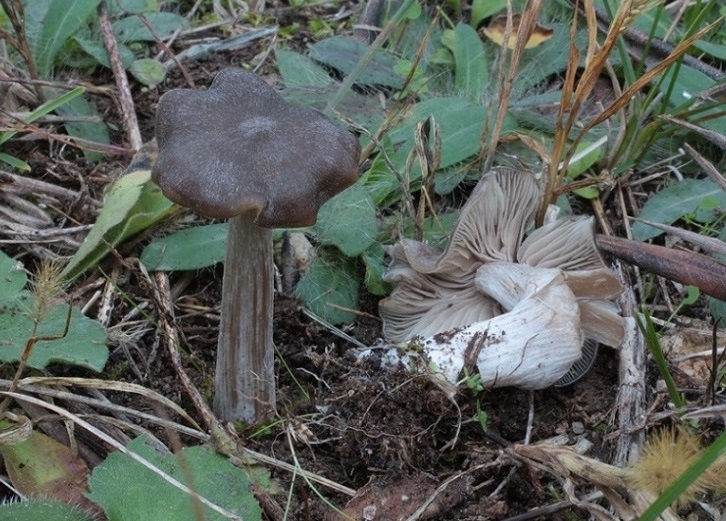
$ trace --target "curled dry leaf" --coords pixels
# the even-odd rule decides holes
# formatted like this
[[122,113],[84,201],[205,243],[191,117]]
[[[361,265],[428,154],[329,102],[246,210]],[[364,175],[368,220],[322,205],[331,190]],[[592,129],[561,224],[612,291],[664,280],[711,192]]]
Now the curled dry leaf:
[[387,280],[397,285],[391,295],[379,303],[384,334],[389,341],[402,342],[416,339],[430,367],[452,384],[476,368],[485,387],[516,386],[529,389],[545,388],[560,379],[580,357],[584,339],[589,338],[613,347],[618,347],[624,335],[623,322],[612,299],[621,292],[621,284],[604,264],[595,246],[592,218],[569,218],[556,220],[532,230],[541,191],[532,175],[505,168],[497,168],[483,177],[462,211],[447,248],[443,251],[421,242],[404,240],[394,246]]
[[[491,21],[489,25],[480,29],[480,32],[484,34],[488,39],[502,47],[506,31],[507,16],[498,16]],[[532,48],[540,45],[551,38],[554,33],[553,29],[537,24],[528,39],[524,47],[526,49]],[[512,28],[511,33],[507,39],[507,47],[513,50],[516,45],[517,34],[521,20],[521,14],[514,14],[512,22]]]

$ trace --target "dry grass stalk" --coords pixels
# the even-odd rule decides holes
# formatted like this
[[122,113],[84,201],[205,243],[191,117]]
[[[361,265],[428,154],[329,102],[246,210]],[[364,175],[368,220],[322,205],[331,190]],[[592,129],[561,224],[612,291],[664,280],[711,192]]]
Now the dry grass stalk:
[[[505,64],[507,63],[508,45],[501,45],[500,62],[498,74],[498,99],[497,116],[491,133],[488,146],[484,145],[485,136],[489,133],[486,124],[481,140],[480,157],[485,159],[482,171],[484,173],[489,171],[493,161],[494,154],[504,123],[511,96],[512,89],[522,55],[527,43],[537,27],[537,21],[542,5],[542,0],[531,0],[527,4],[520,18],[520,22],[516,30],[516,43],[508,61],[509,67],[505,72]],[[511,1],[507,1],[507,19],[502,42],[510,42],[510,35],[514,32]]]
[[[607,119],[623,108],[640,90],[683,54],[692,43],[712,28],[713,24],[703,29],[677,46],[672,54],[646,73],[621,94],[605,111],[588,123],[571,146],[567,148],[568,139],[584,102],[588,99],[598,79],[607,65],[608,59],[619,38],[636,16],[653,7],[657,3],[650,0],[631,0],[622,3],[615,15],[602,45],[597,48],[597,22],[596,11],[592,0],[586,0],[584,9],[586,14],[588,37],[588,46],[585,66],[576,85],[575,80],[579,64],[580,51],[575,47],[574,41],[578,20],[576,9],[571,28],[571,51],[563,87],[553,147],[553,159],[549,166],[546,192],[538,216],[538,222],[542,220],[546,207],[554,201],[564,180],[569,162],[579,142],[591,128]],[[562,167],[557,161],[563,157]]]

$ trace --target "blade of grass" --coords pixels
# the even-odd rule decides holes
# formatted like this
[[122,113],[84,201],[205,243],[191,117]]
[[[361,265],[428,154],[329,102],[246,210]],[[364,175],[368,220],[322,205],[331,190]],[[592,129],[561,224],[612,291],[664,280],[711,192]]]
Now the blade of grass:
[[658,335],[647,309],[642,309],[642,318],[638,315],[635,317],[639,327],[650,350],[661,375],[665,382],[670,396],[676,408],[680,408],[686,405],[685,400],[678,391],[672,376],[669,371],[667,364]]
[[[85,88],[79,86],[69,91],[54,99],[43,104],[33,111],[24,121],[26,123],[31,123],[55,110],[69,101],[79,96],[85,92]],[[5,143],[16,135],[19,131],[7,131],[0,135],[0,145]]]

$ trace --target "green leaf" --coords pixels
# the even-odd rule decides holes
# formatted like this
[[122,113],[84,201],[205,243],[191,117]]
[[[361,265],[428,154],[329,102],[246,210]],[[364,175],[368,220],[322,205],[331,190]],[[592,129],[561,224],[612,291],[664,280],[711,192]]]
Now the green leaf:
[[667,100],[668,104],[675,107],[680,107],[684,105],[689,105],[696,101],[700,93],[709,89],[715,85],[715,81],[703,73],[686,65],[681,64],[680,67],[671,66],[663,76],[663,80],[658,84],[660,92],[666,95],[671,94]]
[[[0,361],[9,362],[17,362],[29,338],[45,336],[54,337],[63,335],[68,315],[68,305],[64,304],[52,307],[41,317],[36,316],[31,293],[25,289],[27,278],[20,264],[0,251]],[[78,309],[73,309],[67,335],[56,340],[40,340],[35,343],[28,362],[31,367],[43,368],[53,361],[86,367],[95,371],[101,371],[106,363],[108,352],[105,346],[106,334],[101,324],[84,316]]]
[[337,195],[322,206],[319,212],[316,227],[319,240],[324,244],[335,246],[348,256],[353,257],[364,251],[375,242],[376,236],[378,230],[376,212],[376,208],[367,191],[363,188],[356,184]]
[[467,99],[475,104],[481,101],[488,83],[488,66],[484,46],[476,31],[469,25],[463,23],[456,26],[454,33],[453,51],[455,62],[455,88]]
[[348,310],[358,309],[358,275],[354,259],[340,258],[321,252],[321,256],[315,261],[301,279],[295,290],[295,295],[310,309],[319,316],[334,324],[351,323],[357,318],[354,313]]
[[109,190],[105,203],[93,227],[86,238],[62,273],[66,279],[73,279],[96,264],[108,254],[109,246],[116,246],[127,238],[160,220],[171,212],[174,206],[150,180],[150,171],[135,171],[121,177]]
[[709,296],[708,302],[708,306],[709,312],[715,321],[719,321],[717,325],[721,328],[726,328],[726,301],[720,300]]
[[[111,67],[107,52],[101,41],[84,36],[79,35],[74,37],[74,39],[85,53],[86,53],[92,57],[100,64],[108,68]],[[134,54],[126,45],[120,44],[118,45],[120,58],[124,68],[128,68],[134,61]]]
[[[36,341],[27,363],[32,367],[41,369],[52,363],[62,363],[84,367],[99,372],[103,370],[108,357],[108,351],[106,347],[106,332],[101,324],[84,316],[78,309],[74,308],[71,314],[68,333],[62,338]],[[18,362],[27,341],[34,336],[58,337],[63,334],[68,316],[68,304],[52,307],[40,321],[35,329],[36,323],[32,303],[32,298],[29,292],[25,291],[20,294],[18,299],[11,303],[7,301],[0,316],[0,361],[9,362]]]
[[[379,153],[374,158],[369,168],[361,177],[358,184],[366,189],[371,197],[375,205],[379,205],[394,192],[401,189],[401,184],[399,180],[389,167],[384,158],[383,154]],[[385,134],[381,141],[383,145],[385,153],[389,158],[395,153],[389,136]]]
[[[639,215],[641,219],[669,225],[686,216],[691,215],[699,222],[709,222],[713,220],[715,211],[712,204],[709,211],[699,210],[702,201],[712,198],[716,199],[718,205],[722,209],[726,208],[726,193],[713,181],[709,179],[696,180],[692,179],[686,179],[676,184],[666,188],[649,198]],[[644,241],[658,236],[664,232],[636,220],[631,231],[635,240]]]
[[325,69],[306,56],[296,52],[279,49],[275,52],[278,70],[286,87],[326,87],[331,86],[334,82]]
[[[28,115],[24,120],[25,123],[31,123],[46,115],[64,105],[70,102],[84,93],[85,89],[82,87],[77,87],[69,91],[49,91],[49,93],[58,93],[59,95],[53,99],[44,103]],[[17,131],[8,131],[0,134],[0,144],[3,144],[16,135]]]
[[[65,128],[68,134],[81,139],[102,144],[110,144],[110,138],[109,131],[101,113],[88,101],[82,97],[77,97],[58,107],[55,112],[62,116],[69,117],[82,117],[95,118],[99,121],[93,122],[69,122],[65,123]],[[90,161],[98,161],[103,158],[103,154],[88,150],[84,148],[83,153]],[[82,141],[78,144],[82,146]]]
[[[113,452],[98,466],[94,469],[89,479],[90,492],[86,496],[102,506],[109,521],[142,521],[151,520],[198,521],[193,498],[122,452]],[[143,438],[136,438],[127,445],[127,449],[135,453],[178,481],[184,484],[206,499],[247,521],[260,521],[261,510],[250,490],[250,482],[244,471],[231,464],[227,459],[200,446],[185,448],[177,454],[162,455],[146,444]],[[201,504],[203,519],[210,521],[227,521],[226,517]]]
[[383,296],[388,294],[392,287],[382,279],[386,270],[385,261],[385,251],[383,247],[380,243],[376,242],[367,250],[363,253],[361,257],[366,268],[364,282],[367,290],[372,294],[378,296]]
[[472,4],[471,23],[472,27],[478,27],[480,22],[484,19],[496,14],[506,7],[506,0],[473,0]]
[[11,155],[1,152],[0,153],[0,161],[1,161],[18,170],[23,172],[27,172],[31,171],[31,167],[25,162]]
[[53,0],[49,5],[40,25],[41,29],[37,39],[31,38],[29,43],[40,76],[45,79],[51,79],[55,57],[66,42],[87,20],[96,10],[100,0]]
[[134,77],[137,80],[150,88],[154,88],[164,80],[166,75],[166,71],[158,60],[149,58],[145,58],[143,59],[136,60],[129,66],[128,70]]
[[719,44],[701,39],[694,42],[693,46],[715,58],[726,62],[726,45],[722,44]]
[[9,521],[92,521],[92,518],[81,509],[60,502],[47,499],[32,499],[28,501],[5,503],[0,506],[0,518]]
[[[342,37],[332,37],[316,43],[310,49],[310,57],[315,60],[334,68],[345,74],[349,74],[368,51],[369,46],[360,41]],[[398,89],[403,87],[405,78],[395,71],[397,60],[395,56],[383,50],[378,50],[370,62],[357,79],[357,83],[365,85],[376,85]]]
[[189,27],[189,21],[179,15],[168,12],[159,12],[157,13],[147,13],[144,17],[154,32],[152,33],[149,29],[141,20],[138,16],[129,16],[118,21],[113,24],[114,33],[119,41],[124,43],[140,41],[155,42],[157,37],[161,39],[169,38],[177,29],[183,29]]
[[200,226],[180,231],[153,241],[144,248],[140,260],[149,271],[180,271],[201,269],[224,261],[226,248],[228,226],[227,222],[213,225]]
[[151,13],[159,10],[158,1],[160,0],[115,0],[108,3],[109,11],[111,15],[117,15],[122,13],[131,14],[138,14]]

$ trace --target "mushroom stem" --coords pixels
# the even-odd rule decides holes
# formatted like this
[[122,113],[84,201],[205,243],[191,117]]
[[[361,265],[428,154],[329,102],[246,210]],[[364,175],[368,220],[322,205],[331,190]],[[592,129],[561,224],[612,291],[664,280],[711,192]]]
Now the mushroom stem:
[[255,212],[247,212],[229,220],[228,242],[223,280],[222,306],[216,367],[214,411],[221,421],[242,421],[251,423],[264,419],[275,409],[274,353],[272,338],[273,298],[273,263],[271,230],[253,224]]

